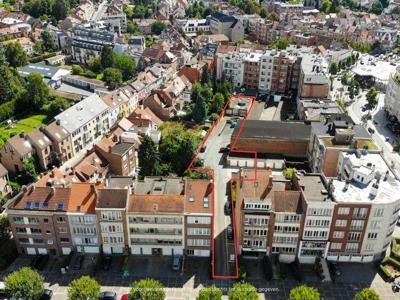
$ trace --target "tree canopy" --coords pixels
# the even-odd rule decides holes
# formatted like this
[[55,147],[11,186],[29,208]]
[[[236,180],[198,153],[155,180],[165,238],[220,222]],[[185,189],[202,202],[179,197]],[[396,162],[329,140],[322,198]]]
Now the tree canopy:
[[146,176],[150,176],[161,175],[160,165],[161,161],[159,152],[157,146],[154,142],[149,136],[146,135],[141,138],[141,144],[139,145],[138,154],[139,167],[140,167],[139,175],[142,177]]
[[377,294],[375,290],[368,288],[364,288],[364,289],[360,291],[354,296],[353,300],[381,300],[381,297]]
[[320,299],[320,295],[317,289],[303,285],[301,285],[291,290],[288,300],[305,300],[303,299],[312,300],[318,300]]
[[68,300],[98,300],[98,299],[100,292],[100,286],[97,282],[97,281],[88,276],[83,276],[78,279],[73,280],[70,284],[69,284],[67,293],[68,295]]
[[131,300],[138,300],[136,299],[145,300],[163,300],[165,297],[165,292],[161,283],[158,281],[154,279],[142,279],[144,280],[137,281],[133,283],[132,284],[131,289],[128,295],[128,299]]
[[199,292],[199,294],[196,300],[221,300],[223,295],[221,289],[218,288],[214,285],[212,285],[212,286],[204,288],[202,288]]
[[28,63],[28,59],[26,54],[21,45],[18,41],[14,43],[9,43],[6,47],[6,58],[10,66],[15,67],[20,67],[25,65]]
[[42,276],[37,272],[27,267],[20,268],[21,269],[10,274],[4,278],[4,281],[6,289],[6,293],[11,297],[12,296],[18,299],[31,300],[35,300],[39,299],[42,295],[44,291],[44,281]]
[[248,283],[238,283],[233,286],[233,287],[228,293],[228,299],[231,300],[240,300],[244,299],[249,300],[258,300],[259,298],[256,290],[254,286]]

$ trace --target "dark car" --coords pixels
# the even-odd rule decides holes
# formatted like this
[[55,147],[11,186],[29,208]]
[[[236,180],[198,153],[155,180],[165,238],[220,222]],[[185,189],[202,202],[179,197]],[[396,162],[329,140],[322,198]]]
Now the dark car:
[[80,270],[82,266],[84,259],[84,255],[78,255],[76,256],[75,256],[72,262],[72,268],[75,270]]
[[179,255],[174,255],[173,260],[173,270],[178,271],[180,268],[181,260],[181,256]]
[[37,255],[39,256],[35,256],[31,262],[30,266],[35,269],[40,270],[38,271],[44,270],[49,259],[49,255]]
[[109,291],[104,291],[106,292],[102,292],[99,297],[99,300],[116,300],[117,298],[117,294],[115,292]]
[[45,289],[41,297],[40,296],[40,300],[49,300],[51,299],[53,295],[53,291],[49,289]]
[[230,215],[231,213],[231,209],[229,201],[227,201],[224,206],[224,211],[225,215]]
[[341,272],[339,268],[337,263],[335,262],[329,262],[329,265],[328,265],[332,274],[334,274],[336,276],[340,276],[341,274]]
[[371,128],[368,128],[368,132],[371,134],[374,134],[375,132],[375,130]]
[[232,225],[228,225],[227,230],[227,237],[230,241],[231,240],[233,239],[233,229]]
[[206,146],[204,146],[200,149],[200,153],[204,153],[206,150]]
[[102,267],[104,271],[108,271],[110,269],[112,258],[110,255],[106,255],[108,256],[104,256],[102,262]]

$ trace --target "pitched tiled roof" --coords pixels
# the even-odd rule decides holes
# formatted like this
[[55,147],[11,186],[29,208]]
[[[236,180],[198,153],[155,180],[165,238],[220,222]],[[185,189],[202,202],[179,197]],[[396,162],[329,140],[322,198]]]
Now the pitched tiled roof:
[[105,209],[109,208],[113,209],[117,208],[121,209],[125,208],[127,203],[128,197],[128,189],[101,189],[97,191],[97,199],[96,208]]
[[95,189],[98,189],[102,187],[102,184],[80,183],[75,183],[71,185],[71,189],[69,201],[67,211],[70,212],[76,212],[93,213],[95,212],[96,198],[96,193]]
[[[212,213],[212,209],[213,191],[211,181],[207,179],[186,179],[185,184],[185,213]],[[205,204],[205,197],[209,201]]]
[[131,212],[157,213],[184,213],[184,205],[185,197],[182,195],[138,195],[132,194],[129,201],[128,211]]
[[60,211],[66,211],[69,202],[70,194],[70,188],[60,188],[42,187],[38,187],[32,186],[27,192],[20,200],[16,202],[12,208],[17,209],[21,209],[40,210],[53,211],[57,210]]

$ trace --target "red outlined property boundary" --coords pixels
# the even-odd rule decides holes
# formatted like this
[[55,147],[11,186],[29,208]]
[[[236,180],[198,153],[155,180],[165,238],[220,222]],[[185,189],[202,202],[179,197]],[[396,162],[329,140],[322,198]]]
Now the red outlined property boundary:
[[215,262],[214,239],[214,213],[215,209],[214,176],[214,169],[210,168],[199,168],[193,167],[199,155],[201,150],[211,134],[220,121],[229,105],[233,99],[245,99],[251,102],[248,110],[241,124],[236,137],[230,147],[230,153],[250,154],[254,155],[254,178],[245,178],[235,179],[231,178],[229,181],[230,189],[230,193],[232,196],[232,187],[234,181],[255,181],[257,177],[257,151],[250,151],[236,150],[235,147],[246,123],[249,115],[254,105],[256,97],[254,96],[233,95],[229,98],[222,111],[206,135],[189,165],[187,170],[191,171],[206,172],[210,174],[212,179],[212,206],[211,237],[212,235],[211,244],[211,252],[212,260],[211,258],[212,277],[218,279],[235,279],[239,278],[239,271],[237,249],[237,239],[236,232],[235,211],[232,197],[230,197],[232,212],[232,219],[234,242],[235,268],[235,275],[219,275],[215,274],[215,267],[214,260]]

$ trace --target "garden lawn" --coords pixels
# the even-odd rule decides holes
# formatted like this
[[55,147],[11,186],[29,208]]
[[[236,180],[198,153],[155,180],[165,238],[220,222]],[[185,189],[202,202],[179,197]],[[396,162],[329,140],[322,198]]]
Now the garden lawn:
[[21,119],[13,123],[13,124],[10,128],[6,128],[8,127],[4,121],[0,126],[0,147],[2,147],[7,140],[11,137],[18,134],[23,131],[26,133],[28,133],[41,126],[45,125],[45,121],[47,117],[47,116],[43,114],[39,114],[37,115],[33,115],[29,117]]

